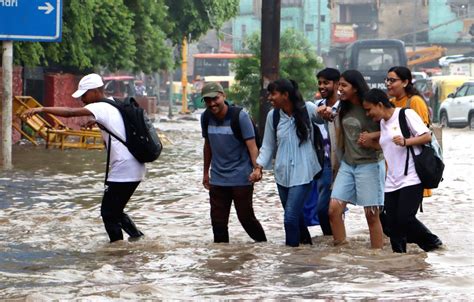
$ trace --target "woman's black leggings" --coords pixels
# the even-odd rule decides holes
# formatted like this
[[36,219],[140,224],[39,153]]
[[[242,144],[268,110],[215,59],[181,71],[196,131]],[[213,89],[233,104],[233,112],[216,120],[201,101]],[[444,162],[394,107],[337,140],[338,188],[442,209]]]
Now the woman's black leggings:
[[423,186],[420,184],[404,187],[396,191],[385,193],[385,210],[387,214],[387,225],[390,231],[390,240],[393,252],[405,253],[407,241],[418,244],[423,250],[428,251],[432,250],[438,247],[442,244],[440,240],[437,236],[430,232],[428,228],[416,218],[417,211],[423,199]]

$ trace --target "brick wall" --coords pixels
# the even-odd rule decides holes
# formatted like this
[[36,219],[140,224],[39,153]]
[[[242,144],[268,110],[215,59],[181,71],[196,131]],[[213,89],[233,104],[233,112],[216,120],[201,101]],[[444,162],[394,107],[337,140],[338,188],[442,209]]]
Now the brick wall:
[[[70,74],[45,74],[45,89],[44,106],[53,107],[81,107],[84,105],[79,99],[74,99],[71,95],[77,88],[80,77]],[[85,117],[74,117],[68,118],[58,117],[65,125],[76,130],[89,119]]]
[[[22,95],[23,88],[22,71],[22,67],[14,67],[13,70],[13,77],[12,81],[13,97],[15,96]],[[20,138],[20,133],[13,128],[12,129],[12,139],[13,143],[17,142]],[[3,103],[3,81],[0,80],[0,98],[1,102],[0,107],[0,109]],[[15,125],[20,125],[20,121],[19,120],[16,116],[12,116],[12,123],[17,124]],[[4,78],[3,77],[2,70],[0,67],[0,79]],[[2,127],[1,122],[1,118],[0,121],[0,127]],[[1,132],[0,130],[0,134],[1,136]]]

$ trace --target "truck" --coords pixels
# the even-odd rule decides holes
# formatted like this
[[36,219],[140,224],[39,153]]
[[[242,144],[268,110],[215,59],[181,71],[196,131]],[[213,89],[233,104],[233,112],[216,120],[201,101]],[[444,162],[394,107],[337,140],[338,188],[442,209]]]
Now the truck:
[[378,88],[386,91],[386,88],[384,80],[389,69],[394,66],[407,66],[407,56],[404,42],[400,40],[390,39],[369,39],[367,40],[359,40],[350,44],[346,47],[343,62],[344,69],[355,69],[361,72],[363,75],[370,88]]

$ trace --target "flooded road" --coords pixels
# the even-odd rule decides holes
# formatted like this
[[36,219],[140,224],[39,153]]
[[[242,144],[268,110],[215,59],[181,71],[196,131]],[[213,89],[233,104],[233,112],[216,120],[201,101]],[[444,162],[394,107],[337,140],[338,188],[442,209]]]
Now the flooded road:
[[346,220],[349,245],[333,248],[331,238],[321,236],[320,227],[310,227],[315,245],[296,248],[284,247],[283,213],[272,176],[266,171],[263,183],[256,184],[254,203],[255,212],[265,230],[269,243],[253,243],[241,227],[233,209],[230,220],[230,244],[213,244],[210,224],[208,196],[202,185],[202,142],[198,121],[159,123],[159,127],[175,144],[166,148],[158,161],[148,165],[147,179],[141,183],[126,209],[146,236],[144,240],[133,242],[124,241],[110,244],[99,215],[105,167],[105,152],[78,150],[50,150],[29,145],[13,146],[14,171],[0,173],[0,299],[39,301],[57,299],[117,300],[126,299],[377,299],[405,299],[470,300],[474,292],[474,223],[472,218],[474,177],[474,132],[466,129],[447,129],[443,138],[446,166],[444,181],[431,198],[424,200],[424,212],[417,216],[444,241],[446,247],[435,252],[425,253],[414,245],[409,245],[409,253],[402,255],[392,254],[387,237],[384,251],[371,251],[368,232],[362,209],[350,207]]

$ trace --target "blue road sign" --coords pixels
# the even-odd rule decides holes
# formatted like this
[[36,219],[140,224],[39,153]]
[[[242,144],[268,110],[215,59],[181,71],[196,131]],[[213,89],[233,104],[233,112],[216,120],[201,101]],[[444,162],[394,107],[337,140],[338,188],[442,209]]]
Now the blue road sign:
[[0,40],[35,41],[56,42],[61,40],[62,26],[62,0],[0,0]]

